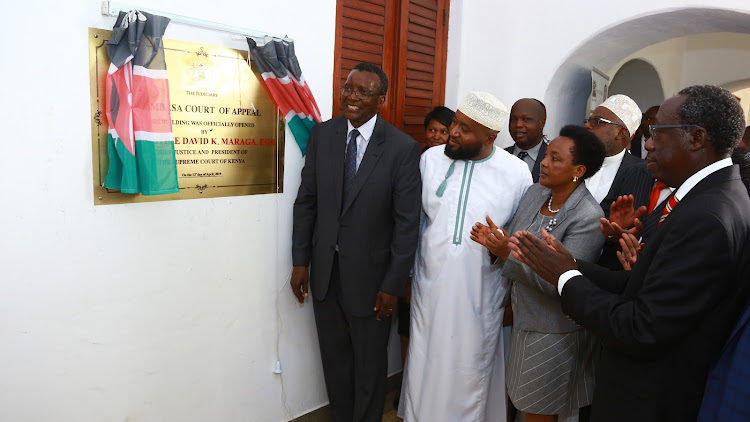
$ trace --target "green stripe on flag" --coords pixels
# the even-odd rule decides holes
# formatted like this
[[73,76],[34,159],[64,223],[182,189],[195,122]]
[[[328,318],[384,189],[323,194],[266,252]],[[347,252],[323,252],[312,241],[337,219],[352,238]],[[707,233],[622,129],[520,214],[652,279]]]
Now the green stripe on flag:
[[172,142],[164,142],[142,141],[136,140],[136,160],[138,164],[138,171],[142,195],[159,195],[179,192],[174,145]]
[[306,150],[311,129],[317,123],[310,118],[301,119],[298,115],[294,115],[292,118],[287,120],[287,123],[301,151],[303,156],[306,154]]

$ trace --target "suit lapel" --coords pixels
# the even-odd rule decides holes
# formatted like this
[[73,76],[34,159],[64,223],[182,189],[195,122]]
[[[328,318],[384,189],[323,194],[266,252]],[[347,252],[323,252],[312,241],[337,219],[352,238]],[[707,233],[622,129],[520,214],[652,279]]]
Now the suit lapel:
[[333,168],[333,180],[331,186],[335,186],[335,193],[337,209],[341,209],[342,204],[343,175],[343,171],[347,138],[347,121],[345,118],[341,117],[339,122],[336,124],[333,136],[333,140],[330,144],[330,149],[329,154]]
[[[376,165],[382,154],[384,148],[385,134],[384,136],[385,127],[380,116],[378,116],[372,135],[362,160],[355,176],[353,184],[348,194],[346,203],[343,204],[342,215],[346,212],[363,187]],[[338,184],[343,185],[340,179]],[[341,166],[343,166],[343,157]],[[342,155],[345,153],[342,150]],[[339,193],[339,198],[342,196]]]
[[547,145],[543,139],[535,162],[531,172],[533,181],[536,183],[539,179],[540,169],[540,163],[544,158],[546,154]]

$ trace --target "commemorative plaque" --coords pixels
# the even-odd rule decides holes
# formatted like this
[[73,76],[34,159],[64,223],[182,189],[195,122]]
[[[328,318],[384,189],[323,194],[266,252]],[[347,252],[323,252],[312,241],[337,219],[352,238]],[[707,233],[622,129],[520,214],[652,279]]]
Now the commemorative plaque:
[[285,123],[276,106],[261,85],[259,73],[252,61],[248,64],[246,51],[179,41],[164,39],[164,51],[168,74],[171,120],[180,193],[150,196],[138,194],[125,194],[103,187],[109,164],[107,145],[108,124],[105,111],[105,79],[109,66],[106,45],[112,31],[89,28],[89,45],[90,59],[94,200],[94,204],[111,204],[273,193],[282,192]]

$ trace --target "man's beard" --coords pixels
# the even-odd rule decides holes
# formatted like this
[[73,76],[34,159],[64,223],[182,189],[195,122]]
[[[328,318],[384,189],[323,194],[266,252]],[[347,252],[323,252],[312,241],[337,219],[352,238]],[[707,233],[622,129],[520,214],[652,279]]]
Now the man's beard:
[[468,149],[462,145],[459,145],[457,149],[453,150],[449,150],[447,143],[444,151],[445,155],[450,158],[454,160],[469,160],[478,155],[481,151],[483,144],[478,144],[475,148]]

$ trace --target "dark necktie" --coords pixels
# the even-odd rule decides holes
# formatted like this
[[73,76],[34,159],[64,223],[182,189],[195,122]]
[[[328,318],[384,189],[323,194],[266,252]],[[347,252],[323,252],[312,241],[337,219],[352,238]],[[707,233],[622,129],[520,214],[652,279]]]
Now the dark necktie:
[[524,160],[529,154],[525,151],[520,151],[517,155],[518,158],[522,160]]
[[357,143],[356,139],[359,135],[359,131],[355,128],[350,134],[346,150],[344,169],[342,205],[346,202],[347,196],[350,189],[353,184],[356,173]]
[[658,226],[660,226],[668,216],[677,204],[679,202],[675,195],[673,194],[669,199],[662,213],[658,223]]

